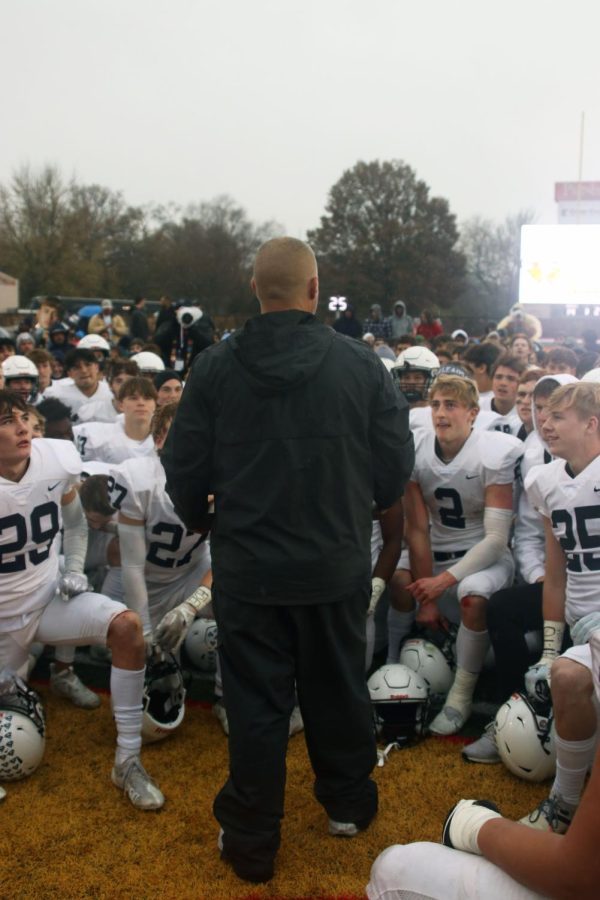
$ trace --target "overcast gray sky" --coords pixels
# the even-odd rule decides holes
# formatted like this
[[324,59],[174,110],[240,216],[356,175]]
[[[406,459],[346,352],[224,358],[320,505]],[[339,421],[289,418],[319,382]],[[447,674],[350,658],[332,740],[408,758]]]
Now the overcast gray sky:
[[66,174],[121,191],[132,204],[203,201],[222,193],[230,194],[256,221],[275,218],[297,237],[319,223],[331,185],[358,160],[401,159],[413,167],[435,194],[446,197],[459,220],[477,214],[499,219],[522,208],[534,208],[540,222],[556,222],[553,181],[577,178],[581,110],[586,110],[584,180],[600,179],[600,5],[597,0],[413,0],[302,0],[212,0],[0,0],[3,41],[0,62],[1,105],[0,180],[5,183],[18,165],[54,163]]

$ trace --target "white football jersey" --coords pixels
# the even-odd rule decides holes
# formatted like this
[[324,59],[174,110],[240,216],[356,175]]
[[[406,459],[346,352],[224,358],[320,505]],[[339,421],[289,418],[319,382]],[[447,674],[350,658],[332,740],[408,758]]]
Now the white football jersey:
[[108,422],[113,423],[117,421],[119,414],[113,403],[114,398],[112,394],[109,396],[95,397],[87,401],[79,408],[78,415],[78,423],[93,422]]
[[54,593],[58,571],[58,543],[55,539],[62,527],[61,499],[80,479],[81,461],[73,445],[68,441],[39,438],[32,442],[29,466],[22,479],[17,483],[0,477],[0,627],[9,630],[19,627],[14,620],[46,605]]
[[495,410],[494,405],[494,396],[487,398],[480,398],[480,407],[482,411],[491,411],[499,418],[489,427],[491,429],[515,436],[519,433],[523,425],[523,423],[518,414],[515,405],[506,415],[502,415]]
[[525,486],[530,502],[541,514],[550,520],[553,532],[567,557],[567,579],[565,617],[569,626],[588,613],[600,609],[600,455],[574,478],[564,459],[557,459],[547,464],[532,468],[525,480]]
[[71,420],[77,423],[79,410],[83,404],[92,400],[97,400],[107,396],[112,397],[112,393],[108,385],[105,381],[100,381],[96,391],[91,397],[87,397],[75,384],[71,379],[65,379],[52,383],[46,390],[43,395],[43,399],[57,398],[71,409]]
[[514,484],[516,466],[521,456],[523,445],[516,438],[496,432],[474,429],[456,457],[448,463],[443,462],[435,452],[435,432],[422,430],[415,435],[415,466],[410,479],[419,485],[429,511],[431,526],[430,538],[432,550],[442,552],[466,551],[484,538],[483,516],[485,505],[485,489],[491,485]]
[[205,552],[205,537],[188,531],[175,512],[172,502],[166,491],[166,476],[158,455],[154,453],[142,459],[131,459],[112,469],[110,486],[112,506],[129,518],[145,521],[147,551],[145,571],[147,580],[153,582],[168,582],[185,575],[188,569],[195,567]]
[[125,434],[123,415],[114,423],[87,422],[73,427],[76,446],[84,463],[92,460],[114,464],[118,464],[130,458],[144,457],[154,453],[154,440],[150,434],[144,441],[137,441],[130,438]]

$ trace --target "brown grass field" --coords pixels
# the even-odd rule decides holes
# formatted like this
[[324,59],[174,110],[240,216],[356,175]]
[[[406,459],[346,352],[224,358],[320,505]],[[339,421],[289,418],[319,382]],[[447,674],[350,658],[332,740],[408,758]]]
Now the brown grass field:
[[0,809],[0,897],[15,900],[58,898],[93,898],[97,900],[144,900],[154,898],[185,900],[224,900],[228,898],[362,898],[373,860],[387,845],[418,840],[438,840],[446,812],[459,797],[493,798],[507,817],[516,818],[531,810],[546,793],[548,785],[533,785],[517,780],[501,766],[474,766],[462,762],[459,741],[430,738],[415,747],[392,753],[386,766],[374,770],[380,793],[380,813],[368,831],[351,840],[328,837],[326,815],[312,795],[312,778],[302,734],[290,740],[286,810],[275,878],[268,885],[255,887],[240,881],[220,859],[216,847],[218,827],[211,811],[213,797],[227,774],[227,742],[207,706],[189,703],[185,720],[175,737],[144,750],[143,761],[168,798],[164,809],[156,813],[137,812],[109,781],[115,736],[106,693],[99,711],[80,711],[53,697],[46,686],[37,686],[47,712],[46,754],[37,772],[25,781],[6,784],[7,796]]

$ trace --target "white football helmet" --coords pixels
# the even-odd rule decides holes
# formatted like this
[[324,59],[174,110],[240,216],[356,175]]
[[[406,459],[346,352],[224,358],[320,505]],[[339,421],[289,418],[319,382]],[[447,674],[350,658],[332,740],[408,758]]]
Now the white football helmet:
[[107,357],[110,355],[110,345],[100,334],[87,334],[81,339],[77,345],[77,349],[88,349],[94,351],[100,351]]
[[546,716],[537,713],[524,694],[515,693],[499,708],[495,721],[495,732],[498,751],[505,766],[515,775],[526,780],[536,782],[550,778],[555,772],[556,755],[554,738],[555,732],[552,711]]
[[158,355],[150,351],[142,351],[133,355],[129,358],[136,363],[141,373],[152,373],[152,374],[164,371],[165,367],[164,363]]
[[19,680],[10,692],[0,696],[0,781],[12,781],[21,779],[33,773],[41,761],[44,753],[45,743],[45,720],[42,706],[38,695]]
[[185,712],[185,698],[186,692],[180,667],[172,653],[161,654],[147,661],[143,697],[143,710],[142,739],[144,743],[152,743],[166,738],[176,730],[183,720]]
[[368,680],[368,688],[373,705],[377,729],[385,740],[392,741],[424,735],[429,704],[429,692],[425,680],[417,673],[406,665],[398,664],[389,664],[383,666],[372,674]]
[[31,382],[31,390],[28,398],[28,402],[36,396],[39,383],[39,375],[38,370],[34,363],[26,357],[21,355],[14,355],[6,358],[2,363],[2,370],[5,382],[5,387],[10,390],[10,382],[14,379],[29,379]]
[[581,379],[582,382],[587,382],[596,383],[600,382],[600,368],[593,368],[584,374]]
[[[413,346],[408,348],[399,355],[391,370],[392,376],[397,383],[408,403],[414,403],[426,400],[432,383],[439,370],[440,364],[436,355],[426,347],[420,346]],[[423,373],[425,380],[417,384],[409,377],[413,373]]]
[[446,658],[440,649],[434,644],[426,640],[418,638],[406,640],[403,645],[399,659],[400,664],[407,666],[422,677],[427,684],[431,695],[446,695],[452,685],[453,677],[453,672]]
[[195,668],[205,672],[211,672],[216,670],[217,654],[217,641],[218,637],[217,624],[213,619],[203,618],[196,618],[188,630],[185,640],[185,650],[190,661]]

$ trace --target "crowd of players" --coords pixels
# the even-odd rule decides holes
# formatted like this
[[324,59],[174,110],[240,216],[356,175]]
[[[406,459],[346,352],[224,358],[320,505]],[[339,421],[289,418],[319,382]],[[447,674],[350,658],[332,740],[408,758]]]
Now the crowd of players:
[[[534,731],[541,713],[548,719],[553,706],[557,772],[548,797],[521,821],[530,828],[564,834],[575,816],[594,755],[597,725],[589,638],[600,622],[595,573],[600,570],[600,508],[594,495],[600,490],[600,370],[597,355],[559,346],[544,354],[525,333],[470,342],[464,332],[425,341],[407,335],[391,340],[367,337],[408,402],[417,460],[402,504],[374,515],[372,600],[367,621],[367,675],[373,668],[373,656],[387,647],[385,665],[369,679],[377,715],[386,717],[393,691],[379,703],[377,692],[399,663],[405,642],[421,632],[447,650],[449,633],[455,635],[451,684],[427,730],[436,735],[459,733],[471,715],[476,685],[491,644],[494,652],[498,707],[519,691],[530,707]],[[33,664],[32,645],[54,646],[50,688],[79,707],[94,708],[100,699],[81,682],[73,667],[75,645],[105,645],[111,654],[111,689],[117,743],[112,779],[138,809],[158,809],[165,797],[139,760],[142,742],[169,734],[181,721],[184,695],[177,667],[164,653],[177,652],[197,617],[211,620],[210,536],[186,531],[167,494],[160,455],[184,385],[184,372],[168,369],[152,346],[126,358],[116,357],[106,339],[90,334],[64,355],[64,373],[57,372],[49,349],[1,341],[0,408],[0,692],[4,706],[40,722],[40,710],[25,684]],[[492,721],[479,739],[462,750],[466,761],[489,764],[501,761],[496,722]],[[0,761],[0,772],[6,780],[26,774],[21,762],[7,757]],[[215,714],[227,732],[226,697],[216,701]],[[298,708],[290,720],[290,735],[303,728]],[[149,687],[149,668],[155,667],[156,691]]]

